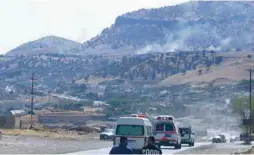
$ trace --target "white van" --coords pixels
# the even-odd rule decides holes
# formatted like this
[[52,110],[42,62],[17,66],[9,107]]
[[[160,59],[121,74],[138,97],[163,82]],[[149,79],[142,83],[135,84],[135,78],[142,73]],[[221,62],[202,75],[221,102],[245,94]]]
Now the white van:
[[168,115],[161,115],[156,117],[156,122],[154,126],[154,136],[156,141],[156,145],[159,147],[164,146],[174,146],[176,150],[177,149],[181,149],[181,133],[180,133],[178,128],[178,124],[174,121],[176,119],[172,116]]
[[148,137],[153,135],[153,127],[151,123],[147,118],[129,117],[120,117],[116,123],[114,139],[113,137],[113,143],[114,145],[118,145],[120,141],[120,137],[122,136],[126,136],[128,139],[128,147],[133,148],[131,149],[135,152],[133,153],[140,153],[141,149],[145,146],[147,145],[147,143]]

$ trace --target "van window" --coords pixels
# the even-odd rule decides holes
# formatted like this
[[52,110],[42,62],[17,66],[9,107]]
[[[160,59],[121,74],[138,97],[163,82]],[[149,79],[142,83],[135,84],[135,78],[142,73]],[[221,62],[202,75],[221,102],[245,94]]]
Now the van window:
[[174,126],[174,124],[172,123],[157,123],[155,129],[157,131],[163,131],[161,132],[166,131],[175,131]]
[[171,124],[165,124],[165,131],[174,131],[174,125],[170,123]]
[[155,125],[157,126],[155,127],[156,129],[154,130],[159,131],[164,131],[164,124],[159,123]]
[[144,134],[144,126],[140,125],[118,125],[116,129],[116,135],[122,135],[129,136],[127,135],[138,136],[143,136]]
[[180,133],[186,134],[190,134],[190,129],[186,128],[188,129],[184,128],[181,128],[179,129]]

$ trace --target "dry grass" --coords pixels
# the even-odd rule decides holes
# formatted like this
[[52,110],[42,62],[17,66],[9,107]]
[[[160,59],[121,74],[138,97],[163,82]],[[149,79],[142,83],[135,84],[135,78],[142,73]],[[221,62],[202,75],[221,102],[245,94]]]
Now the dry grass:
[[251,59],[241,58],[243,56],[235,54],[233,54],[229,56],[227,60],[223,62],[223,64],[216,66],[212,66],[207,72],[206,68],[201,68],[202,70],[202,74],[198,76],[198,71],[199,69],[188,71],[183,75],[182,73],[171,76],[164,80],[159,83],[158,86],[166,86],[178,84],[196,84],[205,83],[222,84],[228,84],[236,82],[243,80],[248,80],[249,76],[247,71],[244,70],[251,68],[254,68],[254,60],[252,57]]
[[80,136],[78,134],[62,132],[56,132],[44,130],[39,130],[31,129],[33,130],[23,129],[25,130],[21,129],[5,129],[7,130],[3,130],[3,131],[5,135],[22,136],[29,136],[44,137],[48,137],[57,139],[70,140],[78,140]]

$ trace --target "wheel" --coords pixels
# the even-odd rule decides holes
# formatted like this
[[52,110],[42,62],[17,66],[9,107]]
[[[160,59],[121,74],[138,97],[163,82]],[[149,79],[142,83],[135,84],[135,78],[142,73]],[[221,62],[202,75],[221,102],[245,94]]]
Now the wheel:
[[187,144],[190,146],[188,147],[191,147],[193,143],[191,142]]
[[194,143],[193,141],[192,146],[195,146],[195,142]]
[[181,144],[178,144],[173,147],[176,149],[181,149]]
[[161,145],[158,144],[157,146],[160,150],[161,149]]

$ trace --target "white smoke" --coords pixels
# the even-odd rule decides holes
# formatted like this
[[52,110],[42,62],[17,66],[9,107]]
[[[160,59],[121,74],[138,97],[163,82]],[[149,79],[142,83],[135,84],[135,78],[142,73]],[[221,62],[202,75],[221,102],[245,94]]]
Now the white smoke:
[[[216,29],[211,29],[212,26],[209,24],[204,24],[202,25],[198,25],[194,27],[189,27],[177,32],[172,32],[168,33],[165,37],[166,43],[162,45],[156,43],[147,45],[143,48],[136,51],[137,54],[142,54],[158,52],[174,52],[178,50],[187,51],[193,51],[193,44],[191,43],[193,40],[197,40],[198,44],[200,44],[200,42],[206,43],[209,47],[205,48],[200,47],[200,50],[212,50],[217,51],[221,50],[221,47],[225,48],[224,47],[229,45],[231,41],[231,38],[227,38],[223,39],[218,34]],[[209,40],[211,36],[212,37],[217,41],[220,46],[218,46],[208,45],[207,40]],[[183,26],[179,24],[179,27]],[[208,33],[207,29],[208,30],[210,31]]]

